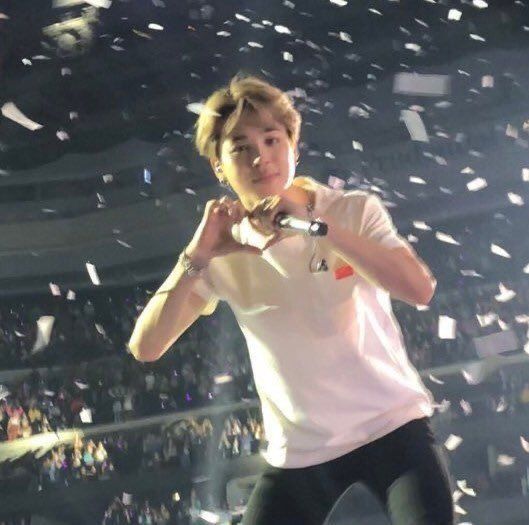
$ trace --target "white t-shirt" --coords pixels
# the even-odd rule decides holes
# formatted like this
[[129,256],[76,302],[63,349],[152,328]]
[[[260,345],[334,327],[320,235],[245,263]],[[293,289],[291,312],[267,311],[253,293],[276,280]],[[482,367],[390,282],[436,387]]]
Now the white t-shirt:
[[[256,385],[261,404],[268,447],[264,455],[267,462],[275,467],[300,468],[332,460],[379,438],[414,419],[433,415],[433,398],[408,359],[399,326],[393,314],[388,292],[374,285],[352,269],[344,272],[345,263],[331,250],[327,240],[295,235],[283,239],[266,250],[262,256],[238,253],[212,259],[203,276],[195,284],[194,291],[209,301],[204,314],[213,313],[219,299],[228,302],[246,339]],[[398,235],[389,215],[378,196],[364,192],[336,190],[307,177],[297,177],[293,183],[315,190],[315,217],[326,214],[353,233],[373,239],[390,248],[406,246],[406,242]],[[326,259],[329,271],[315,273],[309,272],[309,263],[315,245],[317,257]]]

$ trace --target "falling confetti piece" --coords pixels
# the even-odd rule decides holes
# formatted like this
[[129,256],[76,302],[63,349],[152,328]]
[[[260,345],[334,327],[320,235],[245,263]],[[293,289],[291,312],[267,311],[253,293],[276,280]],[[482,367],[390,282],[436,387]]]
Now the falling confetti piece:
[[352,145],[354,149],[359,151],[363,151],[363,146],[360,142],[353,140],[352,143]]
[[24,115],[17,107],[13,102],[5,102],[1,108],[2,115],[7,118],[32,131],[37,130],[42,128],[43,126],[33,121]]
[[450,9],[448,15],[448,20],[458,21],[461,19],[462,13],[462,12],[456,9]]
[[395,93],[410,95],[433,96],[439,96],[448,94],[450,90],[450,77],[446,75],[425,75],[414,73],[401,72],[396,74],[394,78],[393,91]]
[[340,7],[343,7],[347,5],[349,3],[345,0],[330,0],[330,3],[334,4]]
[[491,252],[497,255],[507,258],[511,258],[511,256],[506,250],[499,246],[495,244],[491,244],[490,247]]
[[87,270],[89,274],[91,280],[93,284],[97,286],[101,284],[100,281],[97,271],[94,265],[88,262],[87,261],[86,266]]
[[457,324],[456,320],[447,316],[440,315],[438,321],[438,337],[441,339],[455,339],[456,335],[456,328]]
[[164,27],[158,24],[154,23],[149,23],[148,26],[148,28],[152,30],[163,31],[164,29]]
[[450,434],[448,438],[446,440],[444,444],[447,450],[452,451],[454,451],[463,442],[463,438],[459,436],[452,434]]
[[414,176],[410,176],[408,180],[412,183],[424,185],[428,183],[423,179],[419,177]]
[[488,7],[488,3],[486,1],[482,0],[472,0],[472,4],[476,7],[480,9],[484,9]]
[[52,295],[57,296],[61,296],[61,294],[60,289],[58,285],[51,282],[50,281],[49,285]]
[[437,384],[438,384],[442,385],[446,383],[445,382],[439,379],[434,376],[432,375],[434,374],[429,374],[428,376],[431,381]]
[[529,443],[528,441],[523,438],[525,437],[520,436],[520,440],[521,444],[522,447],[525,452],[529,453]]
[[502,466],[512,466],[515,462],[515,458],[510,456],[506,454],[499,454],[497,458],[497,463]]
[[203,113],[204,113],[208,115],[219,117],[220,115],[219,113],[212,110],[208,108],[203,104],[205,103],[200,103],[196,102],[198,103],[191,103],[186,105],[187,112],[188,111],[199,115]]
[[488,186],[487,182],[484,178],[478,177],[467,183],[467,187],[468,191],[478,191]]
[[438,231],[436,233],[435,231],[435,236],[439,241],[455,245],[460,245],[460,243],[454,239],[451,235]]
[[471,415],[473,411],[472,410],[471,404],[467,401],[463,399],[460,400],[460,405],[466,417]]
[[487,40],[479,35],[472,33],[469,34],[470,38],[477,41],[485,42]]
[[55,316],[41,316],[37,321],[37,333],[35,342],[31,351],[33,353],[39,352],[48,346],[50,339],[55,320]]
[[57,136],[59,140],[63,141],[68,140],[70,139],[69,135],[66,131],[60,130],[56,132],[56,136]]
[[283,55],[283,60],[290,62],[293,62],[293,55],[291,53],[284,51],[282,57]]
[[404,122],[407,128],[412,140],[422,142],[429,142],[429,138],[424,124],[420,116],[416,111],[406,110],[401,110],[401,118]]
[[519,206],[523,206],[524,205],[524,201],[522,197],[520,195],[510,192],[507,195],[509,200],[511,203]]
[[482,77],[481,84],[482,88],[493,88],[494,86],[494,77],[491,75],[485,75]]
[[432,228],[424,222],[422,221],[413,221],[413,226],[418,229],[421,230],[426,231],[430,231]]
[[502,284],[504,283],[499,283],[500,294],[495,295],[495,300],[499,302],[507,302],[514,298],[516,296],[516,292],[513,290],[509,289]]
[[222,374],[214,376],[214,383],[217,384],[224,384],[229,383],[233,381],[233,377],[231,375],[227,374]]
[[278,25],[274,26],[275,31],[281,34],[291,34],[291,32],[289,28],[281,25]]

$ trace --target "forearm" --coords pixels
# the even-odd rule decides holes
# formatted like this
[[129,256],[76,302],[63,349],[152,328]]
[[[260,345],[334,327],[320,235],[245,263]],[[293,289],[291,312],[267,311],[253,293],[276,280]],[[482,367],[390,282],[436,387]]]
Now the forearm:
[[327,217],[321,217],[329,226],[327,238],[334,252],[338,255],[364,277],[378,286],[388,291],[392,297],[399,299],[413,305],[418,304],[426,304],[430,301],[436,286],[436,281],[426,264],[410,249],[400,248],[388,248],[373,240],[362,236],[353,234],[339,226]]
[[182,324],[183,307],[187,303],[194,283],[197,278],[186,275],[182,265],[178,262],[164,282],[149,301],[137,320],[129,342],[129,347],[134,357],[141,361],[152,361],[158,359],[167,349],[183,332],[188,327]]

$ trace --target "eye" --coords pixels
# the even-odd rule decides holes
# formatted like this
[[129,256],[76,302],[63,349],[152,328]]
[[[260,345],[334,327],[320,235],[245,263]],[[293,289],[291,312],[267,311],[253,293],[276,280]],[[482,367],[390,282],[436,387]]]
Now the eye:
[[275,143],[279,142],[279,138],[275,137],[269,137],[266,139],[267,143],[271,144],[275,144]]
[[240,146],[236,146],[232,151],[232,153],[240,152],[245,150],[247,147],[247,145],[238,145]]

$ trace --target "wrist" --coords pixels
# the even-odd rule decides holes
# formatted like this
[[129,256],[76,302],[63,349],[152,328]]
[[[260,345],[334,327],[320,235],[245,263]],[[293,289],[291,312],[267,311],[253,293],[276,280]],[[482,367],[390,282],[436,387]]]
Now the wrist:
[[209,254],[202,252],[197,248],[191,245],[187,245],[184,249],[182,253],[187,260],[191,265],[199,270],[207,267],[212,257]]

